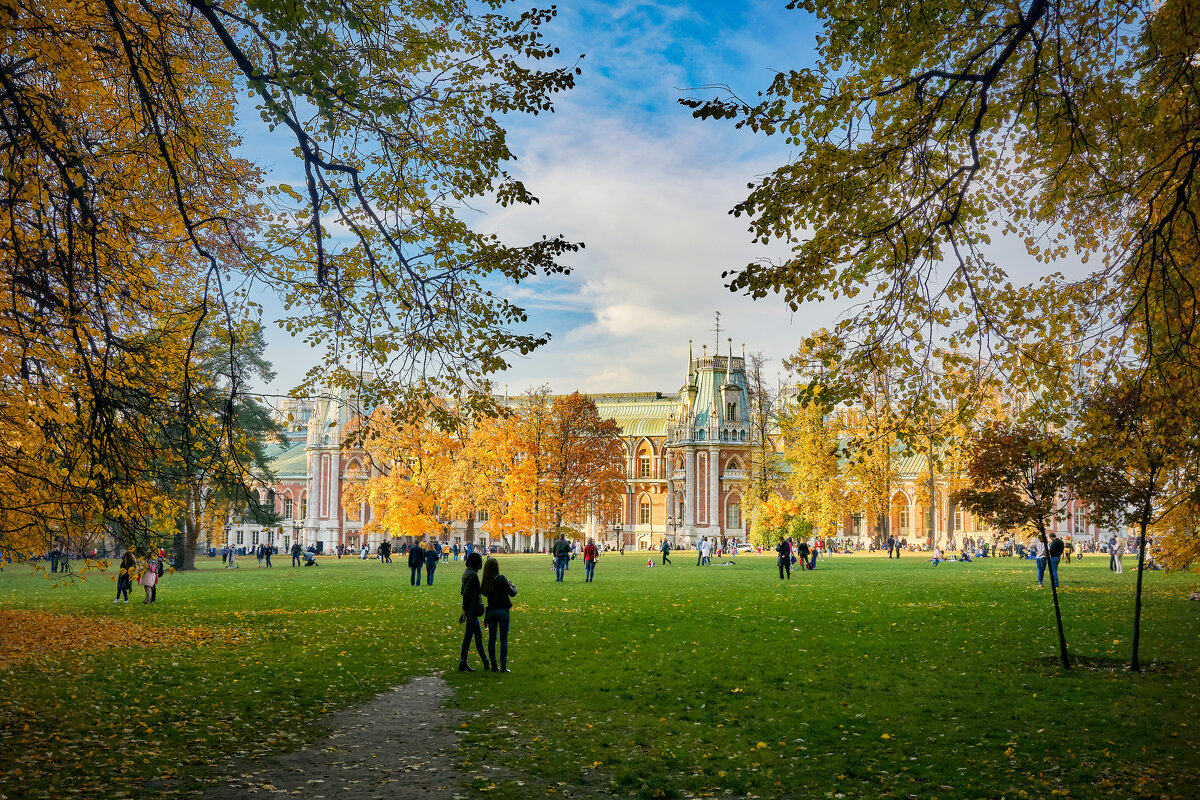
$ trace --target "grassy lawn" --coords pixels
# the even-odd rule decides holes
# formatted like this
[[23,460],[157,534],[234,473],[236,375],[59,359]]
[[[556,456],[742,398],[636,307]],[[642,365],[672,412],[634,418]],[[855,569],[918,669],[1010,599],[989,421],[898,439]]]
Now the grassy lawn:
[[[1200,604],[1187,599],[1200,585],[1198,575],[1147,573],[1143,627],[1144,675],[1126,673],[1135,575],[1113,576],[1101,556],[1063,567],[1062,601],[1071,653],[1085,658],[1069,673],[1057,668],[1049,589],[1036,590],[1032,562],[1007,559],[933,567],[917,558],[838,557],[780,583],[773,558],[740,557],[736,566],[695,567],[694,554],[683,552],[670,567],[645,568],[645,555],[605,556],[593,584],[584,584],[581,561],[556,585],[548,556],[501,557],[502,569],[521,589],[513,615],[509,675],[457,673],[459,562],[440,567],[433,588],[411,589],[405,564],[325,559],[318,568],[291,568],[282,556],[268,572],[246,558],[237,572],[209,564],[197,574],[168,576],[155,606],[114,605],[108,575],[65,588],[13,566],[0,573],[0,615],[28,609],[61,616],[16,616],[35,623],[33,650],[0,662],[0,791],[4,797],[110,797],[182,794],[236,760],[297,746],[321,732],[310,721],[418,675],[443,670],[468,718],[460,756],[472,774],[486,761],[512,769],[508,780],[473,780],[476,794],[508,799],[562,795],[826,797],[1193,797],[1200,770]],[[79,649],[66,648],[93,630],[115,631]]]

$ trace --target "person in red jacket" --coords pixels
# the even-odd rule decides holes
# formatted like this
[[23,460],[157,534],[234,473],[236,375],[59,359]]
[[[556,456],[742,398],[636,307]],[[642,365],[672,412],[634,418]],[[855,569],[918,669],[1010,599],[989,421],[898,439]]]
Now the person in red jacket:
[[593,540],[589,538],[583,550],[583,555],[586,573],[585,578],[585,582],[592,582],[593,578],[595,565],[598,555],[598,549]]

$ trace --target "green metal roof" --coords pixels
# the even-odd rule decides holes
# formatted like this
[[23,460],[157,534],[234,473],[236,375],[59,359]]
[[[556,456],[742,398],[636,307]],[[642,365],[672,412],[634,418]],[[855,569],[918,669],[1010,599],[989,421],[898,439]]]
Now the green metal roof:
[[678,397],[662,395],[658,393],[631,393],[627,395],[615,395],[593,396],[598,412],[601,417],[615,421],[625,436],[666,436],[670,420],[670,415],[678,412]]
[[307,434],[296,437],[290,436],[286,445],[272,444],[267,450],[266,454],[272,471],[277,478],[292,477],[307,478],[308,463],[307,454]]

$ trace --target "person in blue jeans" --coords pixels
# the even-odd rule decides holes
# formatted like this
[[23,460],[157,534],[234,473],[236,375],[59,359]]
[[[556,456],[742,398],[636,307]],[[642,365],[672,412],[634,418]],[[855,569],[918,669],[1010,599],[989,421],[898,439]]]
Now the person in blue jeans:
[[554,543],[552,547],[552,552],[556,575],[556,582],[563,582],[565,573],[570,559],[571,548],[564,535],[560,533],[559,537]]
[[1044,574],[1047,566],[1046,547],[1040,537],[1034,539],[1031,548],[1031,555],[1035,559],[1037,567],[1037,574],[1038,580],[1037,585],[1040,589],[1043,585]]
[[419,543],[415,543],[408,549],[408,564],[410,568],[410,585],[419,587],[421,585],[422,571],[425,561],[425,552]]
[[[489,557],[484,565],[481,583],[481,591],[487,602],[487,609],[484,620],[484,626],[488,631],[488,654],[492,671],[511,672],[507,667],[508,647],[508,634],[510,626],[511,598],[517,595],[517,588],[500,573],[497,560]],[[496,639],[500,638],[500,657],[497,663]]]
[[585,582],[593,582],[595,566],[598,555],[598,548],[592,539],[589,539],[587,544],[583,550],[583,556],[585,563]]
[[432,586],[433,579],[435,570],[440,560],[441,556],[437,543],[433,542],[426,550],[426,586]]
[[1049,558],[1049,566],[1052,584],[1056,589],[1059,585],[1058,572],[1058,567],[1065,548],[1063,541],[1058,538],[1055,533],[1049,533],[1049,544],[1047,551]]

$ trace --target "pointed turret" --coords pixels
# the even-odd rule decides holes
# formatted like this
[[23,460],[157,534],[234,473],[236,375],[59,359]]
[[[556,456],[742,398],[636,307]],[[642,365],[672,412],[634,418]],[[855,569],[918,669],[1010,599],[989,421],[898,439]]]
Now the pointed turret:
[[729,356],[727,362],[724,382],[721,387],[722,402],[727,422],[736,422],[739,416],[738,405],[741,395],[741,387],[733,381],[733,371],[732,338],[728,339],[729,347]]
[[695,402],[698,391],[698,386],[696,382],[694,367],[694,362],[692,348],[692,340],[689,340],[689,359],[687,381],[680,394],[686,398],[687,405],[685,411],[687,415],[692,414],[695,406]]

